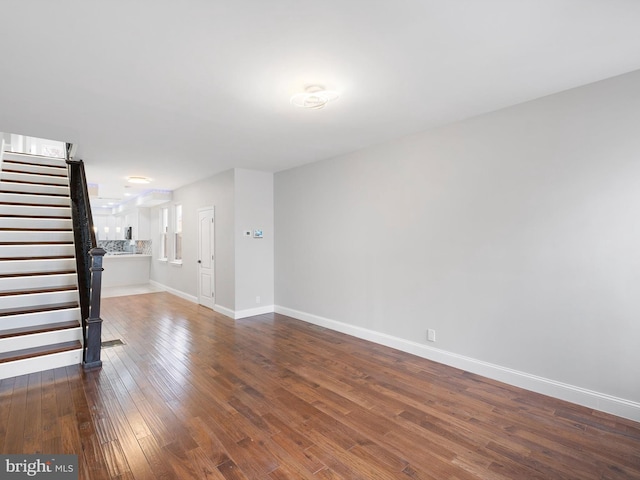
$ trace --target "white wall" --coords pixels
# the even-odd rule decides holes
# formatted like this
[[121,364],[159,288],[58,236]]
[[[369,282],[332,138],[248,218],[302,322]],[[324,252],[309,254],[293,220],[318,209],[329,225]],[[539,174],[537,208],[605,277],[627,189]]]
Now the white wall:
[[[273,174],[241,169],[230,170],[179,189],[173,192],[172,202],[151,209],[151,228],[153,244],[153,255],[150,279],[193,301],[197,301],[197,274],[198,236],[197,209],[215,205],[215,274],[216,310],[235,318],[239,318],[273,311],[274,295]],[[181,265],[159,261],[160,234],[159,221],[161,208],[169,206],[170,218],[175,204],[183,205],[183,261]],[[264,239],[245,238],[242,231],[261,228],[264,232]],[[173,218],[168,223],[173,226]],[[169,252],[173,249],[170,243]]]
[[[254,309],[265,309],[273,312],[274,298],[274,243],[273,174],[243,169],[235,169],[235,229],[236,303],[236,312],[243,312],[241,316],[250,315]],[[245,237],[244,230],[263,229],[263,238]]]
[[[516,106],[341,157],[278,173],[275,177],[275,286],[277,311],[405,347],[417,353],[464,366],[478,366],[477,371],[527,385],[542,391],[640,420],[640,72],[633,73]],[[426,329],[436,329],[437,343],[426,342]]]
[[[216,304],[233,311],[235,307],[235,247],[234,224],[234,171],[230,170],[178,189],[173,192],[172,202],[151,209],[150,216],[151,238],[153,242],[153,255],[151,269],[151,280],[193,299],[197,299],[198,213],[199,208],[215,206],[215,282]],[[180,203],[183,207],[183,260],[182,265],[159,261],[160,236],[159,217],[160,207],[171,206]],[[170,216],[173,215],[173,208],[169,208]],[[170,225],[174,221],[170,217]],[[169,246],[170,253],[173,247]]]

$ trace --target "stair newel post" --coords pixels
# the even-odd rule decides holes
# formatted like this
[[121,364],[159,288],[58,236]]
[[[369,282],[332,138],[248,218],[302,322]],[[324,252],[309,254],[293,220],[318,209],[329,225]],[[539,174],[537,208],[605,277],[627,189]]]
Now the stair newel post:
[[[100,316],[100,310],[103,257],[107,251],[98,247],[94,227],[83,160],[74,160],[68,159],[69,177],[77,271],[78,277],[78,288],[84,340],[83,363],[85,369],[99,368],[102,364],[100,357],[102,320]],[[68,154],[71,155],[71,149],[67,146]]]
[[101,338],[102,320],[100,316],[101,293],[102,273],[104,269],[102,266],[104,256],[107,251],[99,247],[95,247],[88,252],[91,257],[91,280],[89,317],[86,322],[87,326],[85,359],[84,368],[89,369],[100,367],[102,364],[100,357],[101,353]]

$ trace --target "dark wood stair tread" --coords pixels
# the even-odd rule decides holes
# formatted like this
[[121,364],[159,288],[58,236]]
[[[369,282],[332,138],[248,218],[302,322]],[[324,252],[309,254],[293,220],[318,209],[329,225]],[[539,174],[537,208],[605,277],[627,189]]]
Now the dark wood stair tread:
[[25,272],[20,272],[5,274],[0,274],[0,278],[10,278],[25,277],[44,276],[63,275],[74,274],[77,272],[74,270],[59,270],[55,271],[47,271]]
[[57,219],[70,220],[72,215],[34,215],[12,214],[3,214],[2,216],[6,218],[14,218],[37,219]]
[[13,242],[0,242],[0,246],[12,246],[33,245],[73,245],[73,242],[67,241],[17,241]]
[[[25,165],[30,166],[45,167],[52,168],[65,169],[66,171],[67,167],[65,163],[65,165],[51,165],[34,163],[17,160],[4,160],[4,163],[6,164]],[[47,158],[52,158],[50,157],[44,157]],[[64,159],[60,159],[61,161]]]
[[42,260],[55,260],[72,259],[76,258],[72,255],[60,255],[58,256],[40,256],[34,257],[36,256],[28,257],[0,257],[0,261],[19,261]]
[[74,242],[66,241],[16,241],[12,242],[0,242],[0,246],[26,246],[41,245],[45,246],[56,245],[60,246],[61,245],[72,246]]
[[26,359],[69,351],[82,349],[82,345],[80,341],[76,340],[76,341],[65,342],[56,344],[30,348],[21,350],[0,353],[0,363],[4,363],[13,361]]
[[[43,155],[30,153],[11,151],[7,150],[9,151],[5,151],[5,155],[17,156],[18,157],[37,158],[41,158],[51,160],[55,160],[63,162],[66,160],[64,158],[56,157],[48,155]],[[11,159],[5,159],[6,161]],[[15,161],[14,159],[10,161]]]
[[4,179],[1,179],[2,182],[11,183],[30,185],[47,186],[52,186],[64,188],[68,188],[68,186],[63,184],[57,184],[38,182],[22,180],[10,179],[2,178]]
[[0,202],[0,205],[9,206],[26,206],[37,207],[60,208],[70,208],[70,206],[68,205],[60,205],[40,203],[33,203],[13,202]]
[[2,171],[6,173],[14,173],[31,175],[44,176],[58,178],[65,178],[69,176],[65,173],[63,174],[53,173],[35,172],[10,168],[3,168]]
[[10,231],[33,232],[71,232],[74,230],[71,228],[39,228],[17,227],[0,227],[0,231]]
[[40,287],[25,289],[12,290],[8,290],[0,291],[0,297],[33,294],[48,293],[65,292],[70,291],[77,290],[77,286],[75,285],[67,285],[63,286],[51,287],[44,288]]
[[69,205],[47,204],[38,203],[16,202],[0,202],[0,205],[7,206],[13,206],[34,207],[38,207],[43,208],[41,207],[62,208],[70,208]]
[[0,189],[0,193],[7,194],[24,195],[43,196],[47,196],[59,198],[70,198],[70,195],[65,193],[52,193],[40,192],[20,191],[8,190]]
[[0,317],[15,315],[26,314],[39,313],[43,312],[65,310],[79,308],[79,304],[76,302],[65,302],[62,303],[43,305],[36,307],[20,307],[4,309],[0,310]]
[[0,331],[0,339],[22,336],[33,334],[45,333],[54,331],[65,330],[80,327],[80,322],[76,320],[70,321],[24,327],[4,330]]

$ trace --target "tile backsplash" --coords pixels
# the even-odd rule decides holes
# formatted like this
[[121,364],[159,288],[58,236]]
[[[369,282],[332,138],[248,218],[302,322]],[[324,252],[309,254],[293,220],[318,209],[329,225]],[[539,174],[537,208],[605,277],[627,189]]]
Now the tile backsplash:
[[152,255],[152,240],[97,240],[97,246],[105,249],[107,253],[126,252],[134,254]]

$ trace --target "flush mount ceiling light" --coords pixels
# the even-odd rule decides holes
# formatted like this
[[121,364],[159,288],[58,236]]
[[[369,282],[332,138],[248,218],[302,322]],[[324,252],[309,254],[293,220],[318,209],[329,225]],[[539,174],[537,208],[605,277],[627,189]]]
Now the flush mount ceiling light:
[[140,184],[147,184],[151,182],[151,179],[147,178],[148,177],[136,176],[131,176],[126,178],[129,183]]
[[300,108],[313,109],[322,109],[331,101],[336,100],[339,96],[336,91],[326,90],[322,85],[310,85],[305,87],[305,91],[304,92],[293,95],[290,100],[292,104]]

